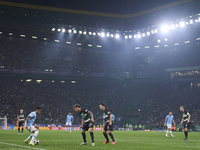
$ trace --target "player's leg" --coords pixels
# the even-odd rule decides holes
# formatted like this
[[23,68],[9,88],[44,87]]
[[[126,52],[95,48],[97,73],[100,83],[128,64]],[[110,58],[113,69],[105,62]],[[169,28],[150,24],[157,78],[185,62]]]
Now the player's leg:
[[113,142],[111,143],[114,145],[116,143],[114,137],[112,133],[113,129],[113,123],[112,125],[108,125],[109,128],[108,131],[107,131]]
[[172,137],[174,137],[173,133],[172,135],[172,130],[170,128],[169,131]]
[[[28,141],[32,138],[33,134],[32,132],[30,135],[26,140],[23,141],[28,144]],[[30,131],[31,133],[30,129],[30,127],[28,127],[28,131]]]
[[93,123],[91,123],[93,122],[89,123],[89,130],[92,141],[92,146],[95,146],[94,139],[93,127]]
[[20,134],[20,127],[21,123],[19,121],[18,126],[18,134]]
[[71,123],[69,124],[70,128],[70,134],[71,132],[72,124]]
[[83,128],[81,134],[82,132],[83,141],[84,142],[79,145],[87,145],[86,137],[85,130]]
[[102,144],[106,144],[110,142],[107,134],[107,128],[108,124],[106,123],[104,126],[103,134],[106,139],[106,140],[107,141]]
[[23,133],[24,127],[22,123],[22,127],[21,125],[22,129],[21,130],[21,135],[23,135]]
[[68,123],[66,123],[65,133],[66,132],[67,132]]
[[185,138],[184,140],[187,140],[188,138],[188,129],[187,126],[184,130]]
[[33,135],[32,134],[32,138],[29,144],[32,145],[34,145],[34,140],[35,140],[39,133],[39,132],[34,126],[30,126],[31,129],[29,130],[32,131]]

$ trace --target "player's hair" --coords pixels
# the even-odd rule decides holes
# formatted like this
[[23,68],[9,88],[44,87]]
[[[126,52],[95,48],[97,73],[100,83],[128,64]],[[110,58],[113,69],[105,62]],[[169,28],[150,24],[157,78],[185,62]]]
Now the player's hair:
[[112,110],[108,110],[111,112],[112,114]]
[[184,106],[180,106],[180,107],[184,109]]
[[106,105],[103,103],[98,104],[104,106]]
[[39,110],[37,109],[41,110],[41,107],[36,107],[35,110]]
[[80,108],[80,105],[79,104],[75,104],[73,107],[74,108],[78,108],[76,107]]

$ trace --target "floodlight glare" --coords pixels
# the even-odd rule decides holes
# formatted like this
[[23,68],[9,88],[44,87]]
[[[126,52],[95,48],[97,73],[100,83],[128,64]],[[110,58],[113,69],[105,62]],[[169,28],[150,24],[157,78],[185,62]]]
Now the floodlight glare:
[[150,32],[147,32],[148,37],[150,34]]
[[137,35],[134,35],[134,38],[137,38]]
[[93,32],[93,35],[96,35],[96,32]]
[[180,22],[180,27],[185,27],[185,22]]
[[67,30],[63,29],[62,28],[62,32],[65,32]]
[[101,34],[101,37],[105,37],[105,33],[103,31]]
[[106,37],[110,37],[110,34],[108,33],[107,32]]
[[142,33],[142,36],[145,37],[145,33]]
[[113,33],[112,35],[111,33],[111,37],[114,37]]
[[157,33],[158,31],[156,28],[154,32]]
[[120,37],[119,34],[116,34],[115,37],[118,38]]
[[98,31],[98,36],[100,36],[101,35]]
[[128,39],[128,37],[129,36],[125,35],[125,39]]
[[79,34],[82,34],[82,31],[79,31]]
[[55,28],[52,28],[52,31],[55,31]]
[[169,27],[167,25],[163,25],[161,28],[161,30],[163,33],[167,33],[169,31]]
[[77,32],[75,29],[74,31],[75,35]]
[[158,40],[158,43],[162,42],[160,41],[162,40]]
[[133,38],[132,37],[132,35],[129,35],[129,39]]
[[84,31],[83,34],[86,35],[87,33],[88,32]]
[[152,29],[151,33],[154,34],[154,31]]
[[73,30],[69,29],[68,32],[71,33],[72,31]]
[[58,29],[58,32],[62,31],[60,30],[62,29]]
[[141,34],[139,34],[138,33],[137,38],[141,38]]
[[190,20],[190,24],[193,24],[193,20]]
[[89,35],[92,35],[92,32],[89,32]]
[[165,37],[165,41],[168,41],[167,37],[166,39]]
[[175,25],[173,23],[170,27],[171,29],[175,29]]

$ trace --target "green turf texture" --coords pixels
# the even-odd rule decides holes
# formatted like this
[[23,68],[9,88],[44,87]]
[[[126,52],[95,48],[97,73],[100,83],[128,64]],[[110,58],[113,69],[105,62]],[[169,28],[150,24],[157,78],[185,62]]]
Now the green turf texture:
[[[16,130],[0,130],[0,150],[15,150],[28,149],[30,150],[35,148],[39,149],[52,150],[91,150],[102,150],[106,149],[111,150],[200,150],[200,133],[196,132],[189,132],[189,141],[183,141],[184,137],[184,132],[174,132],[175,137],[173,138],[169,135],[171,137],[165,137],[165,132],[160,132],[128,131],[114,131],[113,134],[117,143],[113,146],[111,143],[107,144],[102,144],[105,140],[104,135],[103,137],[102,131],[94,131],[95,142],[96,146],[94,147],[91,146],[91,140],[90,136],[88,132],[86,132],[87,140],[88,145],[80,146],[82,139],[81,131],[72,131],[72,133],[63,131],[50,131],[40,130],[39,134],[37,138],[40,140],[40,144],[33,147],[28,145],[23,142],[31,133],[25,130],[24,135],[18,135]],[[6,143],[15,144],[15,145],[11,145],[2,144],[2,142]],[[26,147],[21,147],[15,146],[21,145]]]

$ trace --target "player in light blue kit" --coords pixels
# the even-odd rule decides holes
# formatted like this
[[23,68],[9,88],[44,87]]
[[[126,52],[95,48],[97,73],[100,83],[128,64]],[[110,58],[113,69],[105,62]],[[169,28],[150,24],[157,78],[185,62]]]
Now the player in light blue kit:
[[176,125],[174,121],[174,115],[173,117],[172,112],[169,112],[169,115],[166,116],[165,123],[164,125],[166,126],[167,124],[167,128],[166,137],[169,137],[168,134],[169,131],[171,135],[173,137],[175,136],[173,135],[171,129],[172,123],[173,121],[174,127]]
[[111,113],[113,123],[115,120],[115,116],[116,115],[112,114],[112,110],[109,110],[110,114]]
[[73,121],[74,120],[72,115],[71,114],[70,112],[68,116],[67,114],[66,124],[66,128],[65,132],[67,132],[67,128],[69,125],[70,129],[70,133],[71,133],[71,129]]
[[34,126],[34,122],[36,119],[36,115],[40,113],[41,112],[41,108],[40,107],[36,107],[35,111],[31,112],[27,117],[25,123],[25,125],[24,125],[27,130],[33,133],[24,141],[24,142],[28,144],[28,142],[31,138],[31,140],[29,144],[30,145],[34,146],[35,144],[34,145],[34,140],[35,140],[39,132],[38,129],[40,129],[36,126]]

